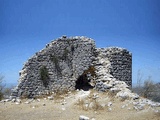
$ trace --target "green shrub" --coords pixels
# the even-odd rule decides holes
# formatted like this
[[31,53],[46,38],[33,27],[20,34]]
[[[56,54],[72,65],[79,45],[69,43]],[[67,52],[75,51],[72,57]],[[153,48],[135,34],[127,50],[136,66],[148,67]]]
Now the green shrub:
[[152,97],[151,93],[152,95],[152,91],[153,93],[155,89],[155,86],[152,80],[149,79],[144,81],[143,91],[143,95],[145,98],[149,98]]
[[0,100],[4,99],[3,98],[3,88],[4,90],[3,79],[4,77],[0,75]]
[[67,60],[67,57],[69,52],[65,47],[64,52],[62,58],[63,60]]
[[40,74],[41,80],[42,80],[45,87],[48,85],[48,81],[49,77],[47,68],[45,67],[47,66],[42,66],[40,69]]
[[56,67],[58,64],[58,58],[54,55],[50,55],[50,59],[55,65]]
[[160,84],[158,83],[154,83],[152,79],[150,78],[152,77],[147,77],[149,78],[145,80],[143,84],[144,85],[138,85],[132,88],[133,92],[135,92],[141,96],[152,100],[156,102],[160,102],[160,92],[159,94],[160,88]]
[[59,73],[61,73],[61,70],[59,64],[58,57],[54,55],[50,55],[50,60],[54,63],[56,71]]
[[3,94],[0,90],[0,100],[4,99],[3,98]]

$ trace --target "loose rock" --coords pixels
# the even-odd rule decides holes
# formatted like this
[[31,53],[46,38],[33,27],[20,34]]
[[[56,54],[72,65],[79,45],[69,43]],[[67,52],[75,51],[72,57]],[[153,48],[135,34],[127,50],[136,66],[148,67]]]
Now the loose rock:
[[89,120],[89,117],[87,117],[83,115],[82,114],[79,118],[79,120]]

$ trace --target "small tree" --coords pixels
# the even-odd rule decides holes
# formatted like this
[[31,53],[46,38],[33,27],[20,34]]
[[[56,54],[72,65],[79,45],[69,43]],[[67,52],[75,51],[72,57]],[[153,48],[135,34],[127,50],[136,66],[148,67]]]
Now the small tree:
[[158,102],[160,102],[160,91],[159,93],[160,89],[160,83],[157,83],[155,84],[152,79],[150,75],[146,80],[145,79],[143,84],[141,84],[142,76],[140,73],[140,70],[138,73],[137,80],[137,86],[136,86],[132,89],[135,93],[139,94],[139,95],[152,100]]
[[0,75],[0,101],[3,97],[3,90],[4,86],[3,83],[3,79],[4,77]]
[[137,77],[137,87],[139,87],[140,88],[142,84],[142,81],[143,75],[140,70],[138,70]]
[[152,100],[158,102],[160,102],[160,83],[156,83],[158,84],[154,84],[154,92],[152,94]]
[[151,76],[149,76],[147,80],[144,81],[143,92],[143,96],[146,98],[151,98],[152,96],[152,94],[154,91],[155,86],[152,80],[151,81]]
[[142,96],[143,96],[143,86],[142,88],[143,84],[142,81],[143,75],[141,71],[142,70],[138,70],[137,77],[137,82],[136,86],[132,88],[133,91]]
[[9,97],[11,95],[11,91],[14,87],[13,86],[11,87],[4,88],[3,93],[4,97]]

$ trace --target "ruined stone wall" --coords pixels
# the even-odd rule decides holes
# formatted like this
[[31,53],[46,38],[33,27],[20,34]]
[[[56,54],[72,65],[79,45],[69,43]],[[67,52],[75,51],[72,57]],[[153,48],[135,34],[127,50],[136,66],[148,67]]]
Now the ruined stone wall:
[[114,81],[116,80],[125,81],[130,87],[132,83],[132,55],[125,49],[115,47],[105,48],[95,48],[95,42],[91,38],[83,37],[68,37],[64,36],[52,41],[51,43],[47,44],[45,48],[38,52],[25,63],[20,73],[19,83],[13,91],[11,95],[13,98],[22,96],[31,97],[37,96],[45,94],[49,91],[53,91],[74,90],[76,86],[76,81],[81,77],[86,76],[88,77],[84,77],[92,86],[99,90],[103,91],[109,87],[105,85],[107,80]]
[[117,47],[110,47],[108,48],[102,48],[97,50],[98,52],[98,57],[100,57],[100,59],[106,58],[104,59],[107,61],[109,61],[108,64],[102,66],[106,66],[109,67],[105,69],[109,69],[105,72],[111,75],[118,80],[126,82],[127,85],[132,86],[132,54],[128,51],[125,49]]
[[72,37],[68,38],[64,36],[63,37],[53,41],[51,43],[47,44],[45,48],[39,52],[38,52],[25,63],[23,68],[20,72],[20,75],[19,84],[14,90],[14,92],[12,92],[12,96],[24,96],[31,97],[33,96],[45,94],[45,92],[49,91],[66,90],[64,89],[70,90],[74,90],[75,88],[75,82],[78,78],[84,71],[88,69],[92,62],[92,59],[94,59],[94,54],[95,44],[93,40],[89,38],[83,37]]
[[115,47],[111,47],[106,49],[106,54],[107,52],[106,56],[110,62],[112,67],[111,66],[110,74],[114,76],[113,77],[117,79],[118,80],[126,82],[126,84],[129,84],[127,85],[132,86],[132,54],[128,51],[126,49]]

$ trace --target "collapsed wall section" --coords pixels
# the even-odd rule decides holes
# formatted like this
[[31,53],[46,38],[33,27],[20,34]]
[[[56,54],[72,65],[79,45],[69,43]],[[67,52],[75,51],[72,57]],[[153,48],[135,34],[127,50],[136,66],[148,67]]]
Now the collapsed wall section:
[[[96,56],[96,61],[93,61],[93,63],[95,67],[96,71],[95,88],[100,91],[106,91],[112,89],[116,90],[120,90],[123,88],[119,88],[119,85],[120,87],[122,83],[123,85],[125,81],[126,85],[127,83],[126,87],[131,87],[132,83],[132,57],[131,53],[130,53],[125,49],[117,47],[111,47],[107,48],[96,48],[95,54]],[[117,87],[118,84],[118,88]]]
[[118,47],[110,47],[108,48],[100,48],[96,49],[96,52],[95,52],[97,56],[96,59],[97,59],[94,63],[96,67],[97,71],[97,84],[100,80],[101,84],[103,81],[117,79],[115,80],[123,81],[129,86],[131,87],[132,85],[132,54],[128,51],[125,49]]
[[29,97],[38,96],[44,94],[49,91],[68,90],[74,90],[76,85],[76,81],[83,72],[89,68],[92,64],[92,59],[94,59],[94,56],[95,44],[93,40],[89,38],[85,37],[72,37],[68,38],[65,36],[62,37],[57,39],[46,45],[46,48],[45,48],[39,52],[38,52],[31,58],[26,62],[23,68],[20,72],[20,77],[18,86],[13,90],[12,95],[14,97],[25,96]]

